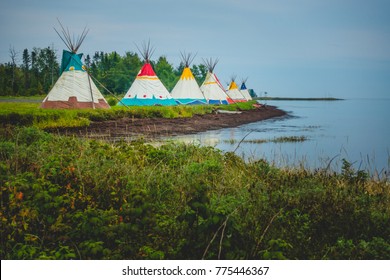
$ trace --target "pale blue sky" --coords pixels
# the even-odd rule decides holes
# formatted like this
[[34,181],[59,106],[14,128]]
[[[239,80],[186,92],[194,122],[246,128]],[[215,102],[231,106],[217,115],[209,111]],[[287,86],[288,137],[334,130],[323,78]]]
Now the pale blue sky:
[[135,44],[150,39],[156,49],[153,60],[164,54],[176,67],[180,60],[180,51],[199,53],[193,63],[201,63],[204,57],[218,57],[220,61],[215,70],[222,82],[228,82],[231,75],[236,74],[238,78],[249,77],[247,85],[259,93],[267,91],[269,96],[321,97],[326,96],[347,98],[360,97],[390,97],[390,1],[386,0],[213,0],[181,0],[106,1],[100,0],[56,1],[0,0],[0,62],[9,62],[9,47],[13,46],[19,53],[19,62],[24,48],[45,47],[53,44],[59,55],[64,46],[52,27],[59,27],[56,18],[76,34],[80,33],[86,24],[90,31],[79,51],[91,55],[96,51],[125,53],[125,51],[136,51]]

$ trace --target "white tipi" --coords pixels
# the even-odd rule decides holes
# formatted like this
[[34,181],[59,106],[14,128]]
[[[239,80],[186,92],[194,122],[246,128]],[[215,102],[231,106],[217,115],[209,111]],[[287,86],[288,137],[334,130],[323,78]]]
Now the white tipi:
[[119,105],[137,106],[154,105],[177,105],[177,104],[168,91],[159,79],[155,73],[150,63],[150,58],[154,51],[155,50],[150,47],[150,41],[146,44],[145,42],[143,45],[143,51],[139,50],[144,59],[144,64],[140,70],[134,81],[125,95],[119,103]]
[[235,76],[232,76],[230,84],[228,89],[226,93],[233,102],[233,103],[238,102],[243,102],[247,101],[238,88],[237,84],[235,82]]
[[218,62],[218,59],[214,60],[214,62],[211,58],[209,59],[205,59],[204,62],[208,68],[208,72],[204,81],[200,88],[203,93],[207,103],[212,104],[228,104],[228,98],[223,88],[216,75],[213,73],[214,69]]
[[77,54],[77,52],[88,32],[85,28],[76,41],[72,37],[68,29],[65,29],[59,21],[62,29],[62,37],[57,30],[55,30],[70,51],[63,50],[60,73],[61,73],[59,78],[51,90],[41,104],[41,108],[58,109],[105,108],[111,108],[92,80],[85,65],[81,62],[82,54]]
[[252,100],[252,98],[249,92],[249,91],[246,86],[246,82],[248,78],[244,78],[246,79],[242,79],[242,81],[240,89],[241,94],[242,94],[247,101]]
[[182,59],[184,66],[183,71],[179,80],[171,92],[171,96],[175,99],[177,103],[187,105],[207,104],[207,102],[194,77],[189,66],[192,62],[195,56],[193,56],[190,54],[181,53]]

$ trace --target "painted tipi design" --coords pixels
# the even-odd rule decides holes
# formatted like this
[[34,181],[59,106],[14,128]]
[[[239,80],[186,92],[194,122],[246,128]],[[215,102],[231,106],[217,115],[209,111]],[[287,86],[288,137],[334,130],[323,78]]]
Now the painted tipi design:
[[119,105],[136,106],[163,105],[177,105],[177,104],[168,91],[159,79],[155,73],[149,60],[154,51],[155,50],[151,49],[150,42],[143,45],[143,51],[141,53],[145,61],[144,65],[142,67],[136,77],[135,81],[134,81],[125,95],[119,103]]
[[61,24],[62,32],[62,36],[55,30],[70,51],[63,50],[60,73],[60,77],[43,101],[40,108],[57,109],[63,109],[102,108],[111,108],[92,80],[85,65],[81,62],[82,54],[77,54],[77,52],[88,32],[85,28],[80,37],[76,41],[72,40],[70,33]]
[[240,91],[243,96],[247,101],[252,100],[252,98],[250,94],[248,89],[247,89],[246,85],[247,77],[246,79],[242,79],[241,88],[240,86]]
[[207,103],[212,104],[228,104],[228,98],[223,88],[216,75],[213,73],[214,69],[218,62],[218,59],[214,60],[214,62],[211,58],[209,59],[204,60],[204,62],[208,68],[208,72],[204,81],[200,88],[203,93]]
[[237,84],[235,83],[235,79],[234,75],[231,79],[231,81],[228,89],[226,93],[232,101],[233,102],[229,101],[229,103],[243,102],[247,101],[238,88]]
[[191,54],[181,54],[184,66],[183,71],[179,80],[171,92],[171,96],[175,99],[178,104],[188,105],[205,104],[207,103],[205,98],[196,81],[193,75],[189,66],[194,58]]

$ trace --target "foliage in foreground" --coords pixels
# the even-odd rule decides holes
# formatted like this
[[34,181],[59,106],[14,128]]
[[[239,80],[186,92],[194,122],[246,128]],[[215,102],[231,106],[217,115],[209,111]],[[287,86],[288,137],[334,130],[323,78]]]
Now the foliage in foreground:
[[370,181],[365,174],[351,169],[351,165],[345,162],[342,174],[329,174],[321,171],[310,173],[304,170],[283,170],[275,168],[264,161],[246,163],[232,153],[223,153],[213,148],[171,143],[157,147],[138,142],[109,144],[103,142],[51,135],[34,128],[19,128],[12,135],[2,138],[0,144],[1,228],[0,259],[243,259],[390,259],[390,233],[389,182]]

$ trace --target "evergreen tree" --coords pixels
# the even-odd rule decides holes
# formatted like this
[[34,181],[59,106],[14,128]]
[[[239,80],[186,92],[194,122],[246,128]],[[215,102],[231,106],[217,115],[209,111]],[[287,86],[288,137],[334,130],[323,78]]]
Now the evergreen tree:
[[12,72],[11,85],[12,92],[16,92],[15,87],[15,79],[16,73],[15,75],[16,70],[16,66],[17,54],[18,54],[14,48],[10,46],[9,50],[11,61]]
[[30,85],[30,80],[29,75],[31,59],[30,56],[28,49],[26,47],[23,52],[23,58],[22,56],[23,61],[22,68],[24,76],[24,89],[27,95],[27,90],[29,89]]
[[158,60],[154,67],[155,69],[156,74],[164,85],[168,90],[169,92],[172,90],[176,83],[179,77],[175,75],[173,67],[167,60],[166,56],[161,56]]
[[89,54],[88,53],[84,60],[84,62],[87,68],[90,68],[91,66],[91,59]]

